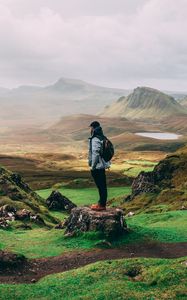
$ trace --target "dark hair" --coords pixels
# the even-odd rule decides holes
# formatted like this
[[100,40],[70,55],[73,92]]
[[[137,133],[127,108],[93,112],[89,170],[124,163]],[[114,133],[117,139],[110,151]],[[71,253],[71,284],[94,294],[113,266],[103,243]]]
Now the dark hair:
[[100,126],[100,123],[97,121],[93,121],[89,126],[89,127],[93,127],[94,129]]

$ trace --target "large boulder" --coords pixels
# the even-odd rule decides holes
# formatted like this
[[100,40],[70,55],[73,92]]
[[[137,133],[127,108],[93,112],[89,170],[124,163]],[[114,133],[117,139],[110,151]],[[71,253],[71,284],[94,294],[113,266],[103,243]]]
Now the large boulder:
[[108,236],[115,236],[120,235],[126,231],[127,227],[127,226],[124,219],[123,211],[120,209],[113,208],[109,208],[108,207],[106,211],[95,211],[88,207],[79,207],[77,208],[73,208],[70,215],[68,219],[66,219],[63,225],[64,228],[66,228],[65,233],[67,235],[72,235],[76,233],[78,231],[84,231],[82,232],[91,231],[98,231],[102,232]]
[[76,207],[76,205],[70,200],[66,197],[62,195],[59,191],[53,191],[49,197],[47,198],[46,203],[49,209],[52,210],[61,210],[70,212],[72,208]]

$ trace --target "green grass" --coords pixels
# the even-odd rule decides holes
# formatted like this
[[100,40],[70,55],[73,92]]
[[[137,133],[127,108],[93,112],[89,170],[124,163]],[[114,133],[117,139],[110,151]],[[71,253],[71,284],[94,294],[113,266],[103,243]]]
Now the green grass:
[[187,211],[169,211],[167,212],[146,214],[144,213],[138,215],[130,218],[128,218],[127,222],[129,227],[133,230],[136,236],[144,237],[148,237],[155,240],[163,242],[187,242]]
[[[96,243],[104,238],[99,234],[91,233],[86,233],[81,236],[75,238],[69,239],[64,237],[64,230],[55,230],[57,229],[48,230],[44,228],[36,228],[32,230],[0,230],[0,248],[5,249],[23,254],[28,257],[42,257],[53,256],[58,255],[66,251],[69,251],[77,249],[87,249],[94,248]],[[82,205],[88,205],[97,201],[97,191],[95,188],[73,189],[63,188],[58,190],[64,195],[69,198],[75,203],[79,206]],[[130,187],[119,188],[121,187],[116,188],[112,187],[114,188],[109,188],[109,197],[115,197],[119,195],[124,195],[130,193]],[[64,218],[68,217],[68,213],[55,212],[51,212],[51,215],[58,218],[60,220],[64,220]],[[47,198],[51,194],[52,189],[46,189],[38,192],[43,198]]]
[[[64,230],[60,230],[54,229],[48,230],[44,228],[36,228],[32,230],[0,230],[0,248],[19,253],[31,258],[54,256],[59,255],[67,251],[91,249],[97,246],[97,244],[105,239],[103,235],[98,233],[92,232],[83,233],[76,237],[68,238],[64,237]],[[164,242],[187,242],[187,211],[171,211],[163,213],[141,214],[128,218],[127,219],[127,223],[132,232],[126,234],[122,237],[111,241],[113,246],[117,247],[124,244],[135,243],[140,243],[152,240]],[[57,213],[59,219],[63,219],[68,215]]]
[[126,163],[136,165],[141,165],[148,166],[146,165],[150,166],[148,165],[154,166],[158,163],[155,162],[146,160],[125,160]]
[[124,169],[123,174],[130,177],[137,177],[140,172],[143,171],[148,172],[153,171],[154,167],[150,167],[138,166],[132,165],[129,169],[129,167]]
[[124,163],[124,167],[123,174],[132,177],[136,177],[141,171],[145,171],[147,172],[152,171],[157,163],[151,161],[145,160],[125,160]]
[[97,243],[103,240],[103,235],[97,232],[89,232],[81,234],[78,236],[71,238],[64,237],[64,230],[55,229],[49,230],[44,229],[35,229],[26,231],[22,230],[0,230],[0,241],[1,239],[0,248],[1,250],[6,249],[6,250],[22,254],[29,258],[38,258],[45,257],[56,256],[68,251],[83,250],[90,249],[95,247]]
[[113,168],[114,170],[122,173],[127,176],[132,177],[136,177],[141,171],[145,171],[147,172],[152,171],[157,163],[158,162],[147,160],[135,160],[131,159],[133,160],[125,160],[120,164],[113,164]]
[[69,214],[65,212],[55,211],[51,211],[50,214],[54,217],[60,220],[61,221],[65,221],[63,220],[69,216]]
[[74,270],[48,276],[42,279],[37,284],[0,285],[0,299],[5,300],[36,300],[34,299],[56,300],[60,299],[67,300],[106,300],[110,299],[121,300],[137,300],[178,299],[186,299],[187,295],[186,283],[187,275],[187,269],[185,263],[185,258],[173,260],[161,259],[142,259],[125,259],[110,261],[99,262]]
[[[96,188],[90,188],[72,189],[63,187],[63,188],[58,189],[63,195],[67,197],[73,202],[79,206],[84,205],[89,205],[97,202],[98,200],[98,192]],[[120,196],[125,196],[131,193],[131,188],[129,187],[111,187],[109,188],[108,189],[108,199],[114,198]],[[45,199],[49,196],[53,189],[45,189],[43,190],[38,190],[37,192],[41,197]]]

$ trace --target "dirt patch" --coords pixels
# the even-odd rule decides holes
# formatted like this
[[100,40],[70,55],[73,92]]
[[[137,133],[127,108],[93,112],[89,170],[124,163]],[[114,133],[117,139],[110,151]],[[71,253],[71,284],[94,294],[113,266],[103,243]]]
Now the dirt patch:
[[29,260],[22,264],[17,265],[12,268],[10,267],[5,270],[0,269],[0,283],[35,283],[41,278],[47,275],[62,272],[69,270],[74,269],[99,261],[115,259],[130,258],[138,257],[155,258],[177,258],[187,256],[187,242],[183,243],[156,243],[127,245],[122,247],[117,248],[105,249],[96,249],[88,251],[76,251],[65,253],[59,256],[39,259],[35,259]]
[[9,252],[4,251],[0,251],[0,273],[1,275],[1,270],[14,268],[21,265],[22,267],[26,262],[26,258],[22,255],[16,254]]

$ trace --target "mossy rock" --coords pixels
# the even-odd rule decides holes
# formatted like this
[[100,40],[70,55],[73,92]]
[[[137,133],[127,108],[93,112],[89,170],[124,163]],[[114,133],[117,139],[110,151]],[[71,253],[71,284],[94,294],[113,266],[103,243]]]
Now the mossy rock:
[[183,207],[187,207],[187,147],[185,147],[180,153],[180,151],[175,154],[168,156],[164,159],[156,166],[152,172],[141,172],[135,179],[132,185],[132,193],[121,206],[122,207],[127,209],[127,211],[132,210],[140,210],[138,211],[146,210],[157,204],[163,204],[168,205],[168,210],[173,209],[180,209]]
[[19,174],[10,172],[10,171],[0,166],[0,207],[5,205],[9,205],[14,207],[16,211],[26,209],[24,210],[29,210],[32,214],[36,215],[40,215],[42,219],[47,222],[55,224],[57,223],[57,220],[53,217],[50,214],[44,200],[30,188],[28,184],[26,184]]

